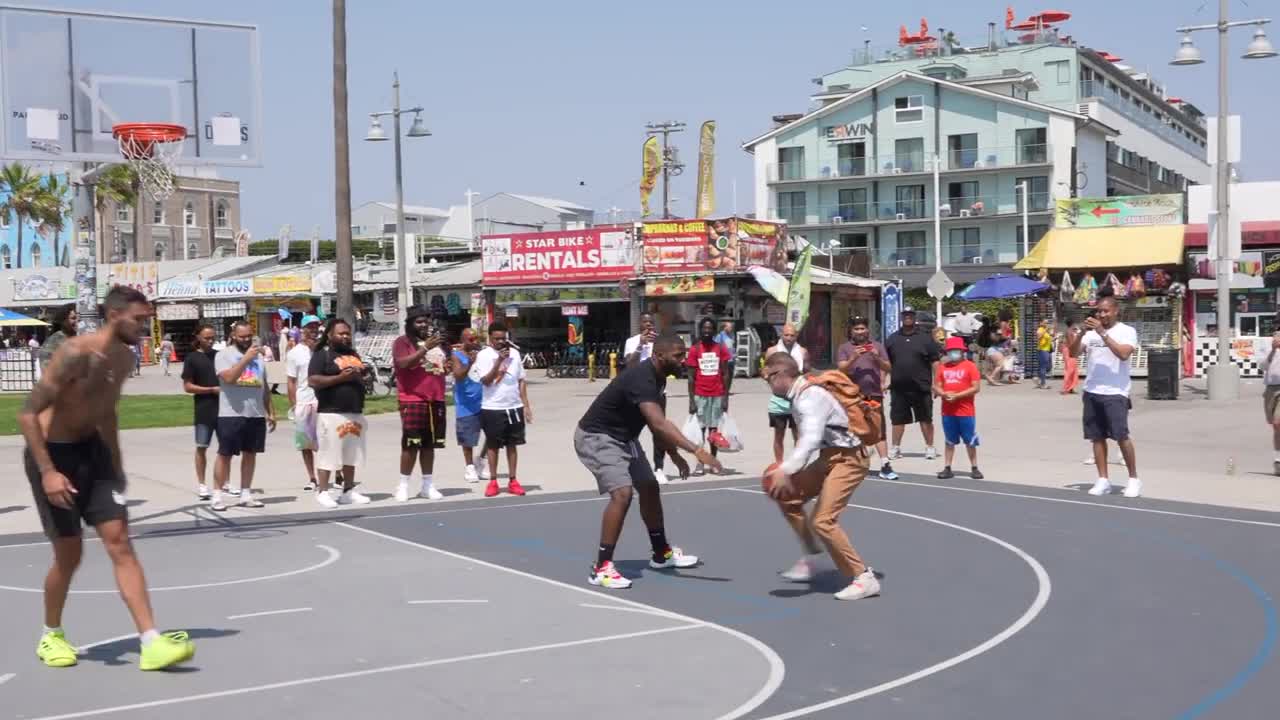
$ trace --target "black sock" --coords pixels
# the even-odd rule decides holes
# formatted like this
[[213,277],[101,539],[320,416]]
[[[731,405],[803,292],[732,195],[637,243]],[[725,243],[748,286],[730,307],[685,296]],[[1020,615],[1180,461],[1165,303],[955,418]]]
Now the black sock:
[[661,559],[665,554],[669,548],[664,529],[660,528],[656,530],[650,530],[648,534],[651,544],[653,555],[656,559]]
[[613,544],[601,544],[598,549],[598,553],[596,566],[597,568],[603,565],[604,563],[612,561],[615,545]]
[[662,470],[664,466],[665,456],[665,452],[655,452],[655,456],[654,467],[655,470]]

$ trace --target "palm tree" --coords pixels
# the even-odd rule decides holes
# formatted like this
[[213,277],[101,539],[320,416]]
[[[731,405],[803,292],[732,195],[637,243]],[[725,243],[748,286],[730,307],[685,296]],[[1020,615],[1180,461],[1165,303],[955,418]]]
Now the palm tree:
[[98,215],[98,233],[100,246],[99,261],[109,261],[111,254],[106,252],[106,212],[109,206],[135,206],[137,199],[137,177],[135,171],[127,164],[113,164],[99,174],[94,186],[95,210]]
[[59,235],[64,229],[70,202],[69,198],[70,186],[58,176],[52,174],[47,176],[39,199],[40,211],[38,217],[38,230],[42,235],[53,234],[54,266],[65,265]]
[[7,217],[12,217],[17,223],[17,240],[16,267],[21,269],[23,260],[23,226],[26,221],[39,217],[41,188],[38,176],[34,175],[25,165],[15,162],[0,168],[0,193],[7,195],[0,203],[0,211]]

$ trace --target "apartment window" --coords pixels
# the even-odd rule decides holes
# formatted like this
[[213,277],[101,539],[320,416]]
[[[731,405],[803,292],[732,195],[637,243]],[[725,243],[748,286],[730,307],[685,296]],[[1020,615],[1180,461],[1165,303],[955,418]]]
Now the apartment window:
[[1017,178],[1015,182],[1015,192],[1018,196],[1018,212],[1022,211],[1022,193],[1018,189],[1025,181],[1029,200],[1029,211],[1044,211],[1048,209],[1049,194],[1048,189],[1048,177],[1044,176],[1031,177]]
[[154,201],[152,209],[152,224],[157,225],[161,225],[165,224],[165,210],[164,203],[160,201]]
[[952,169],[966,169],[975,167],[978,156],[978,137],[976,133],[953,135],[948,137],[948,167]]
[[923,120],[923,95],[912,95],[895,98],[895,121],[898,123],[906,123],[919,122]]
[[895,139],[895,152],[894,167],[905,172],[916,172],[924,170],[924,161],[923,138]]
[[12,258],[10,249],[8,245],[0,245],[0,269],[6,269],[4,270],[12,269]]
[[417,223],[420,219],[416,216],[410,215],[406,215],[405,218],[406,224],[411,223]]
[[229,226],[228,207],[225,201],[217,201],[215,208],[215,226],[219,228],[226,228]]
[[895,190],[895,213],[904,215],[906,219],[920,218],[924,216],[925,185],[910,185],[908,186],[898,186]]
[[396,222],[384,222],[382,228],[383,226],[383,234],[396,234]]
[[869,251],[869,244],[868,235],[864,233],[841,233],[838,238],[842,250],[850,252],[860,252],[865,253]]
[[778,149],[779,180],[795,180],[804,178],[804,147],[788,147]]
[[1047,162],[1047,130],[1043,128],[1018,129],[1015,134],[1015,140],[1018,164],[1041,164]]
[[778,201],[778,215],[780,219],[794,225],[804,223],[806,219],[806,193],[801,191],[781,192],[777,193]]
[[196,243],[192,242],[187,247],[188,258],[195,259],[199,257],[199,247]]
[[866,174],[866,144],[861,142],[847,143],[838,145],[838,175],[843,176],[861,176]]
[[1068,84],[1070,81],[1070,67],[1068,61],[1057,61],[1045,63],[1050,71],[1055,75],[1057,84]]
[[[1034,249],[1039,242],[1048,231],[1049,225],[1029,225],[1029,241],[1027,245],[1028,250]],[[1016,226],[1016,251],[1019,258],[1023,257],[1023,232],[1021,224]]]
[[844,222],[857,221],[863,221],[868,219],[867,206],[867,191],[864,187],[856,189],[839,189],[838,194],[838,203],[837,214]]
[[896,233],[897,250],[889,256],[893,265],[922,266],[926,264],[927,257],[925,231],[907,231]]
[[37,244],[33,244],[30,251],[31,267],[38,268],[41,266],[42,252],[41,247]]
[[196,224],[195,205],[191,202],[187,202],[184,207],[184,221],[186,226],[190,227],[194,227]]
[[948,184],[947,201],[951,207],[951,216],[958,216],[961,210],[970,209],[979,199],[979,183],[975,181],[966,181],[962,182],[952,182]]
[[116,209],[116,216],[117,222],[124,223],[129,223],[132,219],[132,209],[130,206],[122,205],[118,205]]
[[981,257],[980,238],[980,232],[978,228],[952,228],[949,234],[949,263],[957,264],[973,263],[974,259]]
[[166,245],[162,242],[156,242],[154,250],[155,261],[164,261],[166,258]]

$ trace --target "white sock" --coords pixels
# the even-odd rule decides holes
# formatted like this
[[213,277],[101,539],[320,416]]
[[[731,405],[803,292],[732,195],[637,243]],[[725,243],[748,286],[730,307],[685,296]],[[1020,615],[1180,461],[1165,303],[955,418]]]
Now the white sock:
[[411,479],[411,474],[401,474],[399,482],[400,487],[406,488],[409,486]]
[[1109,485],[1109,478],[1098,478],[1098,483],[1101,483]]
[[212,494],[212,504],[217,504],[222,502],[222,491],[215,489]]
[[61,626],[55,627],[43,626],[42,636],[51,633],[63,633],[63,630]]
[[423,474],[421,485],[423,490],[433,487],[433,474]]
[[142,646],[145,647],[158,638],[161,635],[153,628],[140,634],[140,641]]

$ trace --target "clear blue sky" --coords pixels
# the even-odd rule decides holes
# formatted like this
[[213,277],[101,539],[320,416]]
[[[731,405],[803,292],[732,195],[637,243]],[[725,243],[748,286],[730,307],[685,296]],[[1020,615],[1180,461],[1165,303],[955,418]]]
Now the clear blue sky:
[[[467,187],[483,194],[505,191],[561,197],[606,212],[610,206],[637,210],[641,145],[646,121],[676,119],[691,126],[679,142],[689,169],[675,184],[678,213],[691,211],[697,125],[706,119],[718,120],[717,211],[732,211],[731,181],[737,179],[739,209],[751,211],[751,163],[738,144],[768,128],[771,114],[805,111],[815,76],[840,67],[867,36],[875,47],[895,43],[899,24],[914,29],[923,15],[932,27],[954,30],[966,46],[984,42],[988,20],[1002,23],[1006,1],[909,0],[895,3],[717,0],[682,3],[620,3],[573,0],[462,2],[348,0],[348,49],[352,151],[352,203],[394,198],[391,143],[363,143],[367,112],[390,107],[392,70],[400,70],[404,104],[423,104],[433,137],[405,141],[406,202],[444,207],[464,203]],[[243,224],[259,239],[273,236],[282,224],[292,224],[295,238],[309,237],[313,225],[332,238],[334,222],[331,87],[331,4],[326,0],[223,0],[214,3],[183,0],[58,0],[58,6],[257,23],[263,40],[266,139],[263,168],[223,172],[242,181]],[[1179,43],[1173,27],[1214,21],[1217,3],[1210,0],[1070,0],[1056,3],[1013,3],[1019,18],[1050,7],[1075,13],[1063,30],[1089,46],[1111,51],[1138,68],[1150,68],[1168,89],[1211,114],[1216,113],[1216,62],[1179,69],[1166,65]],[[1273,128],[1280,111],[1280,60],[1240,61],[1251,34],[1242,28],[1232,32],[1231,112],[1243,115],[1245,180],[1280,179],[1280,143]],[[1280,0],[1232,0],[1233,17],[1280,16]],[[1216,58],[1216,41],[1212,33],[1196,33],[1205,57]]]

